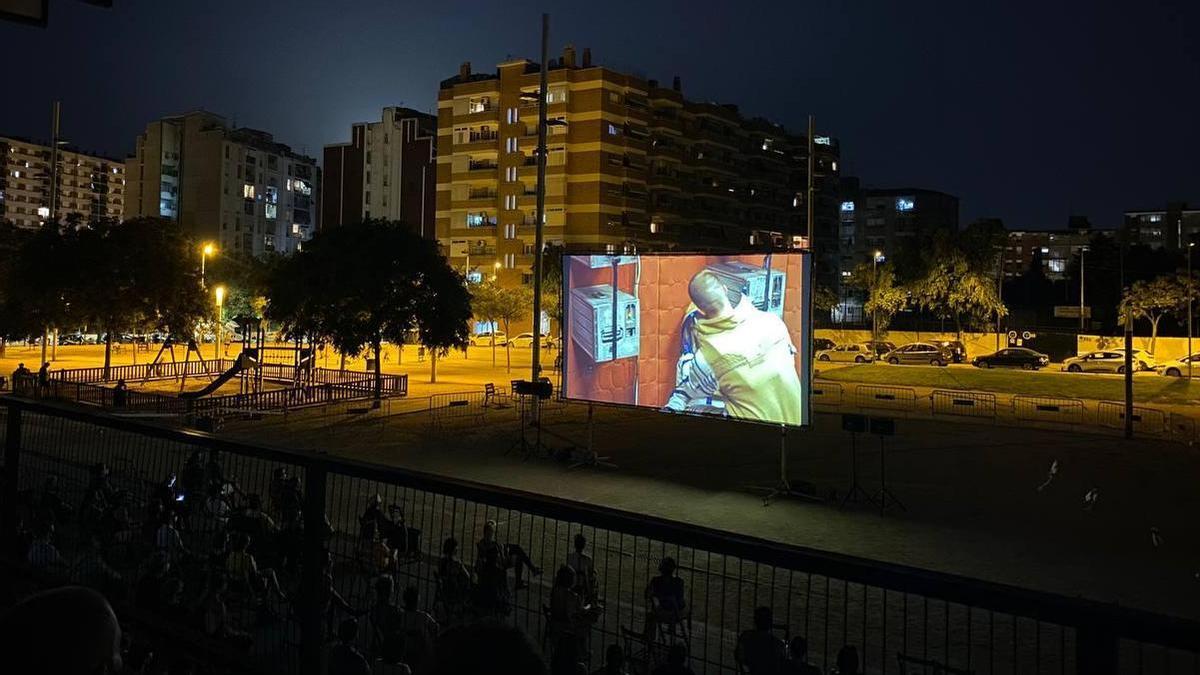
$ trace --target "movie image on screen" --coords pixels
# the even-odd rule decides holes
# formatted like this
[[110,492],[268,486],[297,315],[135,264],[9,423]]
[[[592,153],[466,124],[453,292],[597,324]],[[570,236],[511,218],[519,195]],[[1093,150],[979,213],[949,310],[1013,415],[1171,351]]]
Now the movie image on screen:
[[653,408],[668,412],[707,415],[799,427],[809,423],[809,257],[805,251],[725,255],[693,254],[564,255],[564,390],[569,399]]

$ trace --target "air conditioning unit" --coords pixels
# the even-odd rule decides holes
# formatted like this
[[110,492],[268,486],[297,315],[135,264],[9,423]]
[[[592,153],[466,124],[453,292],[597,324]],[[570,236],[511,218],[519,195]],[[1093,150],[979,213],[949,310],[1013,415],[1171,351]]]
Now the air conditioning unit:
[[613,332],[613,286],[602,284],[593,286],[571,289],[569,321],[573,340],[595,364],[610,361],[614,359],[613,349],[614,341],[616,346],[616,358],[636,357],[640,352],[640,307],[638,298],[622,291],[616,291],[616,333]]
[[623,265],[634,264],[637,260],[637,256],[617,255],[588,255],[586,256],[580,256],[585,259],[590,269],[609,268],[613,265],[614,259],[618,265]]
[[779,270],[769,269],[738,261],[711,264],[706,269],[719,277],[729,292],[731,302],[735,302],[740,296],[747,296],[758,309],[772,313],[782,318],[786,283],[786,273]]

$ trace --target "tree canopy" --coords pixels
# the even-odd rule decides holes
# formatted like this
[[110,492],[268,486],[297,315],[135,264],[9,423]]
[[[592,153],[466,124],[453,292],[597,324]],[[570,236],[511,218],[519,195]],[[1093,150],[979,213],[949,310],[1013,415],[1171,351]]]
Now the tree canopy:
[[1151,325],[1151,342],[1149,351],[1154,354],[1160,319],[1168,315],[1179,315],[1184,311],[1190,298],[1194,300],[1196,293],[1196,284],[1182,275],[1163,275],[1148,281],[1140,280],[1135,282],[1126,290],[1118,307],[1118,313],[1122,322],[1129,316],[1146,319]]

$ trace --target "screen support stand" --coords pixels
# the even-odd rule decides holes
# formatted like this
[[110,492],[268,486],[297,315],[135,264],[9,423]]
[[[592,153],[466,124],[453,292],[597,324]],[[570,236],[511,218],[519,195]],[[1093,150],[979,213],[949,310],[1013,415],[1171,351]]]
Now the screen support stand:
[[768,493],[763,499],[763,505],[768,506],[775,500],[781,497],[791,497],[808,501],[823,501],[818,496],[802,492],[793,488],[788,477],[787,458],[787,426],[780,424],[780,431],[779,462],[780,474],[779,483],[773,488]]
[[611,462],[609,457],[605,456],[599,456],[594,449],[594,403],[588,402],[587,427],[587,445],[582,458],[571,464],[568,468],[572,469],[582,467],[601,467],[615,469],[619,468],[617,465]]
[[880,490],[877,497],[880,512],[881,516],[889,507],[897,507],[903,511],[907,510],[901,501],[887,488],[886,477],[886,458],[884,446],[884,439],[882,435],[880,437]]
[[856,439],[858,434],[851,432],[851,486],[841,500],[839,506],[845,506],[846,503],[856,503],[860,501],[872,501],[871,497],[860,485],[858,479],[857,458]]

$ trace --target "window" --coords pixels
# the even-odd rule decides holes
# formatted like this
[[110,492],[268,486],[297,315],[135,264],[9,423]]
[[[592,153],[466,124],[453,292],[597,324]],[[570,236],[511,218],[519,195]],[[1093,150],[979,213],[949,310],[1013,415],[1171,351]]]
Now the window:
[[365,204],[370,205],[371,201],[371,194],[369,191],[365,192]]
[[371,181],[371,174],[368,170],[365,174],[365,182],[369,184]]
[[507,110],[506,119],[509,124],[513,124],[519,122],[519,117],[518,108],[508,108]]
[[507,269],[511,269],[515,267],[515,253],[505,253],[504,267]]
[[505,224],[505,239],[512,239],[516,238],[516,224]]
[[607,134],[611,136],[616,136],[620,135],[620,127],[611,123],[607,123]]
[[895,208],[897,212],[912,212],[915,208],[915,197],[897,197],[895,200]]
[[567,97],[567,90],[561,87],[559,88],[551,88],[547,93],[547,103],[550,104],[565,102]]
[[852,201],[843,201],[840,206],[840,211],[844,213],[845,212],[853,212],[855,209],[855,203]]
[[265,205],[265,217],[269,219],[273,219],[277,218],[277,210],[278,208],[276,204],[269,203]]
[[518,152],[518,139],[515,137],[510,137],[506,139],[506,152]]
[[255,186],[251,184],[244,184],[243,189],[243,197],[247,199],[255,199]]
[[370,165],[372,160],[371,159],[371,151],[367,151],[366,153],[365,160],[366,165]]
[[490,101],[489,97],[478,97],[469,99],[468,106],[468,114],[483,112],[487,111],[490,107]]
[[278,204],[278,188],[273,186],[269,186],[265,188],[265,199],[266,203],[271,204]]
[[660,223],[651,221],[649,225],[649,229],[651,234],[656,234],[660,232]]
[[512,182],[518,181],[517,175],[518,171],[517,167],[506,167],[506,180]]

